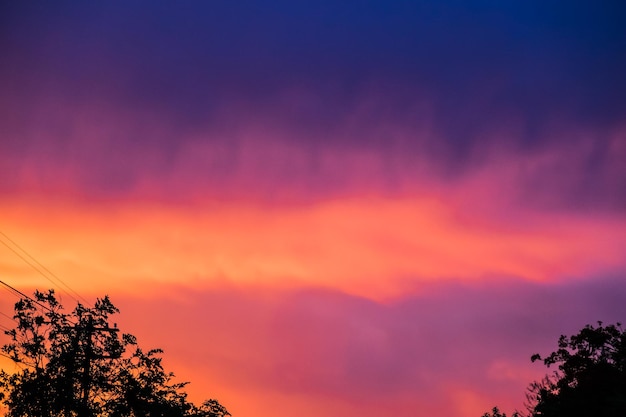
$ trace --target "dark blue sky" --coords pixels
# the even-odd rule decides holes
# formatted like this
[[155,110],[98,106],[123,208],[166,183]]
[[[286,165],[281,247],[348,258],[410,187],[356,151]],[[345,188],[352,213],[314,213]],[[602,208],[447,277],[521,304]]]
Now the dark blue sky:
[[[21,84],[15,88],[36,94],[51,90],[81,101],[96,96],[165,110],[179,117],[204,117],[211,108],[235,96],[261,103],[292,84],[320,95],[320,107],[337,106],[336,117],[367,88],[379,88],[400,105],[418,94],[430,96],[440,113],[444,125],[455,124],[445,118],[471,109],[481,100],[484,114],[502,111],[522,112],[530,123],[540,123],[552,110],[591,124],[611,123],[622,119],[626,105],[626,84],[621,76],[626,70],[626,32],[623,27],[624,2],[459,1],[233,2],[103,2],[99,4],[79,2],[4,4],[2,38],[4,83]],[[467,129],[472,123],[461,116],[456,122]],[[320,109],[321,122],[334,118]]]

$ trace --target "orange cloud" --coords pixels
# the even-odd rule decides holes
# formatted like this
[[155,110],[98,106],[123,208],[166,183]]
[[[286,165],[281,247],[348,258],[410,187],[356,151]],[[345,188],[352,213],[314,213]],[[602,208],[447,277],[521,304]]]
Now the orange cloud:
[[[535,280],[550,280],[621,267],[624,262],[619,249],[626,243],[626,225],[624,219],[581,216],[559,212],[536,214],[514,213],[520,223],[507,224],[464,208],[453,201],[406,197],[393,199],[375,198],[340,199],[302,206],[272,207],[238,203],[192,208],[118,202],[107,207],[27,204],[18,201],[0,206],[0,215],[5,221],[4,232],[17,241],[41,262],[79,291],[146,290],[145,283],[178,283],[201,287],[222,285],[279,287],[322,286],[375,298],[399,295],[419,282],[444,278],[473,280],[494,276],[512,276]],[[41,278],[3,245],[0,249],[2,274],[17,285],[46,287]]]

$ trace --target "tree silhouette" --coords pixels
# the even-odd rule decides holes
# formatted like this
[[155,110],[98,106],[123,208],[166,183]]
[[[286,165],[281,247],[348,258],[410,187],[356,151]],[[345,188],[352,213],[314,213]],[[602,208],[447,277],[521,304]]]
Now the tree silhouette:
[[[537,353],[530,358],[533,362],[540,360],[548,367],[558,364],[558,370],[543,379],[530,385],[527,397],[529,401],[528,416],[533,417],[626,417],[626,332],[620,324],[603,326],[602,322],[598,322],[598,327],[587,325],[576,335],[569,337],[563,335],[558,340],[558,350],[543,358]],[[507,417],[495,407],[492,413],[487,413],[482,417]]]
[[93,309],[80,304],[69,314],[65,314],[52,289],[46,293],[36,291],[33,298],[24,298],[16,303],[14,318],[17,324],[15,328],[5,332],[12,340],[1,348],[4,353],[21,367],[20,372],[10,373],[0,370],[0,398],[8,410],[6,417],[137,417],[141,416],[160,417],[224,417],[231,415],[217,400],[208,400],[198,407],[186,399],[187,395],[183,390],[186,383],[173,382],[174,374],[163,371],[160,349],[144,351],[137,344],[136,338],[129,334],[121,334],[115,325],[111,328],[110,317],[120,312],[107,297],[97,300]]
[[[507,415],[499,410],[497,407],[494,407],[491,413],[487,413],[482,416],[484,417],[507,417]],[[514,412],[511,416],[512,417],[520,417],[520,415],[518,412]]]

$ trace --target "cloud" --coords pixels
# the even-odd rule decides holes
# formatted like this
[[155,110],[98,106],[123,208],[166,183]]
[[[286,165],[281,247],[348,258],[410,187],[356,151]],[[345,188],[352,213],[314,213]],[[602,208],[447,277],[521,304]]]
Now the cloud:
[[621,80],[626,63],[620,54],[626,41],[619,27],[621,6],[573,4],[557,13],[552,6],[531,2],[520,5],[454,1],[412,4],[371,2],[357,7],[326,2],[296,5],[280,3],[273,7],[190,3],[188,10],[138,2],[127,5],[78,5],[71,2],[57,8],[7,5],[1,46],[7,57],[0,66],[0,130],[0,194],[39,194],[91,199],[139,198],[167,202],[199,199],[314,200],[357,194],[407,195],[437,188],[446,195],[448,186],[483,181],[498,195],[516,190],[515,204],[620,211],[624,206],[623,182],[625,85]]
[[[185,377],[192,377],[201,385],[264,392],[270,399],[276,394],[306,398],[308,403],[329,404],[332,412],[336,400],[363,415],[375,415],[386,410],[402,417],[426,409],[445,415],[471,416],[485,411],[496,404],[509,408],[522,406],[526,385],[548,371],[541,366],[529,363],[530,354],[552,352],[560,334],[572,334],[587,323],[620,321],[626,311],[620,301],[626,294],[622,279],[596,277],[574,282],[547,285],[521,281],[495,280],[479,284],[440,282],[428,285],[421,294],[406,295],[403,299],[383,304],[332,290],[302,289],[284,292],[225,289],[206,292],[181,288],[166,287],[163,294],[154,298],[119,297],[126,328],[137,327],[141,337],[152,343],[161,343],[172,363],[183,366]],[[138,321],[140,316],[150,317],[150,321]],[[172,336],[163,340],[163,331]]]
[[[527,361],[529,354],[553,347],[559,333],[569,333],[594,320],[616,321],[624,315],[623,269],[626,136],[623,114],[626,110],[624,7],[614,2],[504,2],[451,0],[434,2],[276,2],[268,4],[188,2],[184,7],[142,2],[39,5],[3,2],[0,6],[0,200],[1,228],[80,292],[110,291],[125,312],[122,319],[150,342],[166,348],[173,362],[204,389],[219,380],[217,398],[232,399],[234,415],[253,415],[282,406],[282,415],[415,415],[479,415],[495,403],[519,406],[525,384],[535,375]],[[0,271],[18,280],[22,288],[49,284],[5,252],[0,252]]]
[[[3,144],[1,149],[20,169],[24,155],[41,152],[60,165],[85,163],[76,170],[93,180],[83,188],[120,188],[134,180],[144,156],[166,171],[181,149],[193,148],[196,142],[245,148],[251,131],[257,132],[253,139],[273,148],[275,139],[304,153],[331,152],[342,155],[336,148],[392,155],[388,165],[395,166],[397,155],[441,162],[447,173],[465,172],[467,156],[502,142],[522,153],[557,145],[568,148],[571,135],[590,131],[600,150],[612,141],[607,138],[623,127],[625,84],[621,81],[626,63],[620,53],[626,42],[621,26],[622,6],[569,2],[565,8],[531,2],[517,5],[482,2],[455,2],[385,3],[376,1],[361,5],[324,2],[295,5],[280,2],[274,6],[190,3],[187,9],[138,2],[122,5],[80,5],[70,2],[60,7],[7,6],[2,47],[7,56],[0,68]],[[226,155],[226,165],[238,164]]]
[[[540,281],[557,281],[588,274],[616,270],[625,266],[619,248],[623,247],[624,221],[619,215],[601,213],[593,216],[574,212],[536,212],[511,208],[482,210],[482,194],[477,199],[441,200],[434,198],[346,198],[307,204],[257,204],[246,202],[208,202],[194,207],[141,203],[133,199],[101,205],[49,200],[9,200],[0,210],[5,221],[4,232],[18,240],[43,262],[79,289],[114,288],[131,292],[144,288],[145,282],[195,282],[209,287],[227,282],[243,286],[259,284],[289,288],[312,285],[332,288],[377,299],[396,296],[424,281],[452,278],[474,281],[497,275]],[[17,264],[21,261],[5,250],[6,264]],[[20,279],[42,279],[32,271]],[[85,281],[82,276],[92,276],[94,281]]]
[[365,97],[339,125],[322,125],[317,129],[303,129],[282,113],[307,114],[306,106],[311,102],[304,93],[296,92],[273,104],[267,103],[259,109],[243,103],[224,110],[219,123],[180,129],[154,114],[96,105],[77,106],[46,101],[31,109],[32,120],[24,130],[10,131],[2,145],[0,191],[4,194],[70,195],[88,200],[130,198],[167,202],[196,202],[203,199],[241,199],[292,203],[359,195],[408,196],[437,194],[446,198],[466,186],[466,193],[483,193],[486,200],[496,197],[515,206],[531,206],[538,210],[579,208],[592,211],[620,211],[626,200],[623,190],[624,172],[620,163],[624,156],[625,128],[617,125],[603,130],[587,130],[576,124],[555,126],[537,137],[543,144],[530,150],[522,147],[523,128],[497,119],[477,141],[452,151],[435,125],[430,104],[413,106],[415,120],[384,109],[385,96]]

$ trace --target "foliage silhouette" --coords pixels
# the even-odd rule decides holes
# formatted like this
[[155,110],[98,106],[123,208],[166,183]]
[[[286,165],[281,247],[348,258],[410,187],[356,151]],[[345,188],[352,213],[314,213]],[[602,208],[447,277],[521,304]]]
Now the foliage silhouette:
[[[498,407],[494,407],[491,413],[487,413],[482,416],[484,417],[507,417],[507,415],[499,410]],[[520,413],[519,412],[515,412],[510,416],[513,417],[520,417]]]
[[[527,396],[528,402],[528,416],[533,417],[626,417],[626,332],[620,324],[603,326],[603,322],[599,322],[597,327],[587,325],[577,334],[570,337],[562,335],[558,342],[558,349],[543,359],[538,353],[532,356],[531,361],[541,360],[547,367],[558,364],[558,371],[546,376],[543,380],[534,382],[530,385]],[[507,417],[495,407],[491,413],[486,413],[482,417]]]
[[189,401],[183,389],[187,383],[173,382],[174,375],[163,370],[160,348],[143,351],[137,344],[136,338],[129,334],[120,334],[116,326],[110,327],[110,318],[119,311],[106,296],[97,300],[92,309],[80,304],[69,314],[65,314],[62,307],[51,290],[46,293],[36,291],[33,298],[22,299],[15,304],[15,328],[5,332],[12,340],[1,348],[3,352],[21,367],[21,371],[13,373],[0,371],[0,399],[7,409],[6,417],[137,417],[141,416],[160,417],[223,417],[231,415],[217,400],[208,400],[198,407]]

